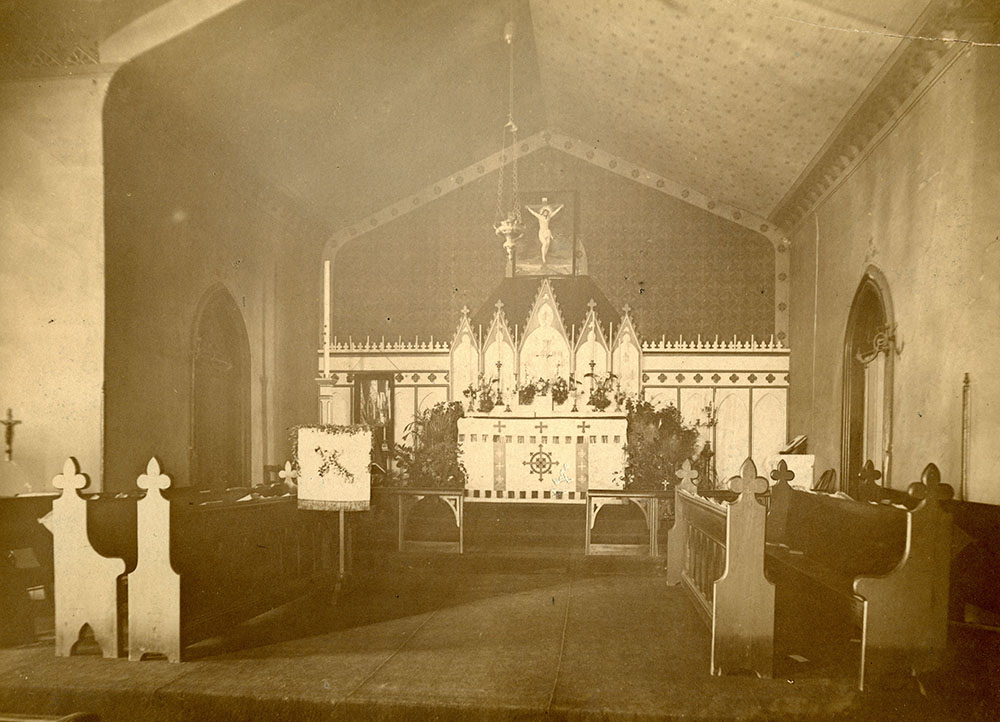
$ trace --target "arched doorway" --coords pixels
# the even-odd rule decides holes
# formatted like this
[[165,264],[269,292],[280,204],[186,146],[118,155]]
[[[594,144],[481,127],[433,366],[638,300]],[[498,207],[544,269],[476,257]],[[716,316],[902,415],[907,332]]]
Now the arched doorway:
[[223,287],[216,287],[206,294],[195,322],[193,357],[192,392],[191,485],[203,488],[223,488],[251,484],[249,463],[250,371],[249,344],[242,316],[232,296]]
[[860,283],[853,300],[845,334],[841,478],[842,489],[857,498],[859,490],[859,476],[866,461],[871,460],[875,469],[879,470],[884,484],[888,484],[891,460],[892,418],[892,388],[894,345],[894,323],[891,301],[886,280],[879,270],[870,266]]

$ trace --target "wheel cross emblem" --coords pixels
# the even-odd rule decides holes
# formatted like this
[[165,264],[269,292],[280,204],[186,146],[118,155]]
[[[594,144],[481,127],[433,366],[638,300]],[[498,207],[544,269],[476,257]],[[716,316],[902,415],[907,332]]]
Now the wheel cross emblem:
[[528,466],[532,474],[538,474],[539,481],[543,483],[545,475],[549,473],[558,462],[552,459],[551,453],[543,450],[543,446],[539,443],[539,450],[531,453],[528,461],[523,461],[522,464]]

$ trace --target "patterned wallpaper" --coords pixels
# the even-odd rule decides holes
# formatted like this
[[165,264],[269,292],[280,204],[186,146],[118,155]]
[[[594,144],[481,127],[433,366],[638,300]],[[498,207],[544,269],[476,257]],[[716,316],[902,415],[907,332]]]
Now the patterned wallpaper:
[[[774,332],[774,250],[770,242],[759,234],[549,147],[520,161],[520,185],[523,190],[577,190],[577,236],[586,249],[590,274],[617,308],[630,303],[639,333],[646,337],[713,336],[767,337]],[[347,243],[337,254],[333,272],[332,329],[337,336],[410,337],[417,335],[451,339],[463,304],[476,311],[504,277],[505,257],[492,228],[496,197],[496,174],[489,174],[452,193]]]

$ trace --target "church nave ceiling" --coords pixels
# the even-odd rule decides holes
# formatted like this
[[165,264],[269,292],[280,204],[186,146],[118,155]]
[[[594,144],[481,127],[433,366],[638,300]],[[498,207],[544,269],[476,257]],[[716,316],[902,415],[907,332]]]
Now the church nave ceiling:
[[[845,169],[852,157],[946,51],[960,46],[940,40],[909,41],[908,34],[932,31],[934,38],[969,37],[970,28],[990,26],[1000,13],[994,0],[475,0],[247,0],[128,64],[111,92],[128,94],[130,104],[153,100],[176,116],[175,123],[218,138],[273,189],[292,198],[334,233],[498,152],[506,113],[506,47],[501,36],[506,19],[515,19],[515,116],[522,138],[545,131],[566,134],[730,206],[790,227],[804,198],[816,200],[815,182]],[[160,4],[155,0],[93,3],[80,0],[50,0],[44,6],[102,6],[106,32],[112,32]],[[887,88],[881,86],[911,45],[933,46]],[[23,0],[6,0],[0,10],[25,28]],[[880,93],[891,95],[889,106],[870,113],[871,98]],[[845,152],[832,141],[846,134]],[[8,52],[20,48],[5,38]],[[858,134],[850,126],[860,114]]]

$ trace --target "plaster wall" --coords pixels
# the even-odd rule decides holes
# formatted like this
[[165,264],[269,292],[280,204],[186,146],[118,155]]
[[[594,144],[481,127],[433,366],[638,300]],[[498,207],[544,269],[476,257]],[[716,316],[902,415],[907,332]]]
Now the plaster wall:
[[[229,161],[217,146],[188,138],[181,118],[165,117],[161,125],[155,112],[133,113],[142,78],[126,77],[127,91],[113,89],[105,115],[107,171],[107,307],[105,464],[107,488],[130,488],[152,454],[178,485],[190,484],[190,463],[194,337],[199,305],[209,290],[220,285],[232,295],[245,323],[250,349],[250,482],[261,482],[264,464],[281,464],[287,457],[286,427],[317,420],[314,356],[317,340],[316,282],[311,282],[320,261],[295,245],[308,239],[296,238],[261,204],[272,200],[255,197],[251,178],[243,185],[232,182],[240,173],[224,172]],[[308,305],[300,296],[310,294]]]
[[0,460],[0,494],[47,490],[68,455],[76,457],[85,473],[99,486],[101,477],[102,384],[104,344],[104,278],[103,169],[101,109],[110,75],[71,76],[0,82],[0,342],[0,415],[9,407],[22,423],[15,428],[13,463]]
[[1000,402],[1000,376],[996,372],[1000,343],[1000,143],[998,138],[1000,55],[989,49],[974,49],[963,54],[911,108],[885,138],[792,235],[791,376],[789,435],[809,434],[809,451],[816,454],[817,471],[840,465],[844,339],[850,304],[864,272],[872,264],[887,277],[902,349],[894,362],[892,487],[905,489],[930,461],[939,465],[944,480],[958,489],[960,479],[963,375],[969,372],[972,384],[971,451],[966,499],[1000,504],[1000,485],[994,473],[1000,462],[998,406]]

